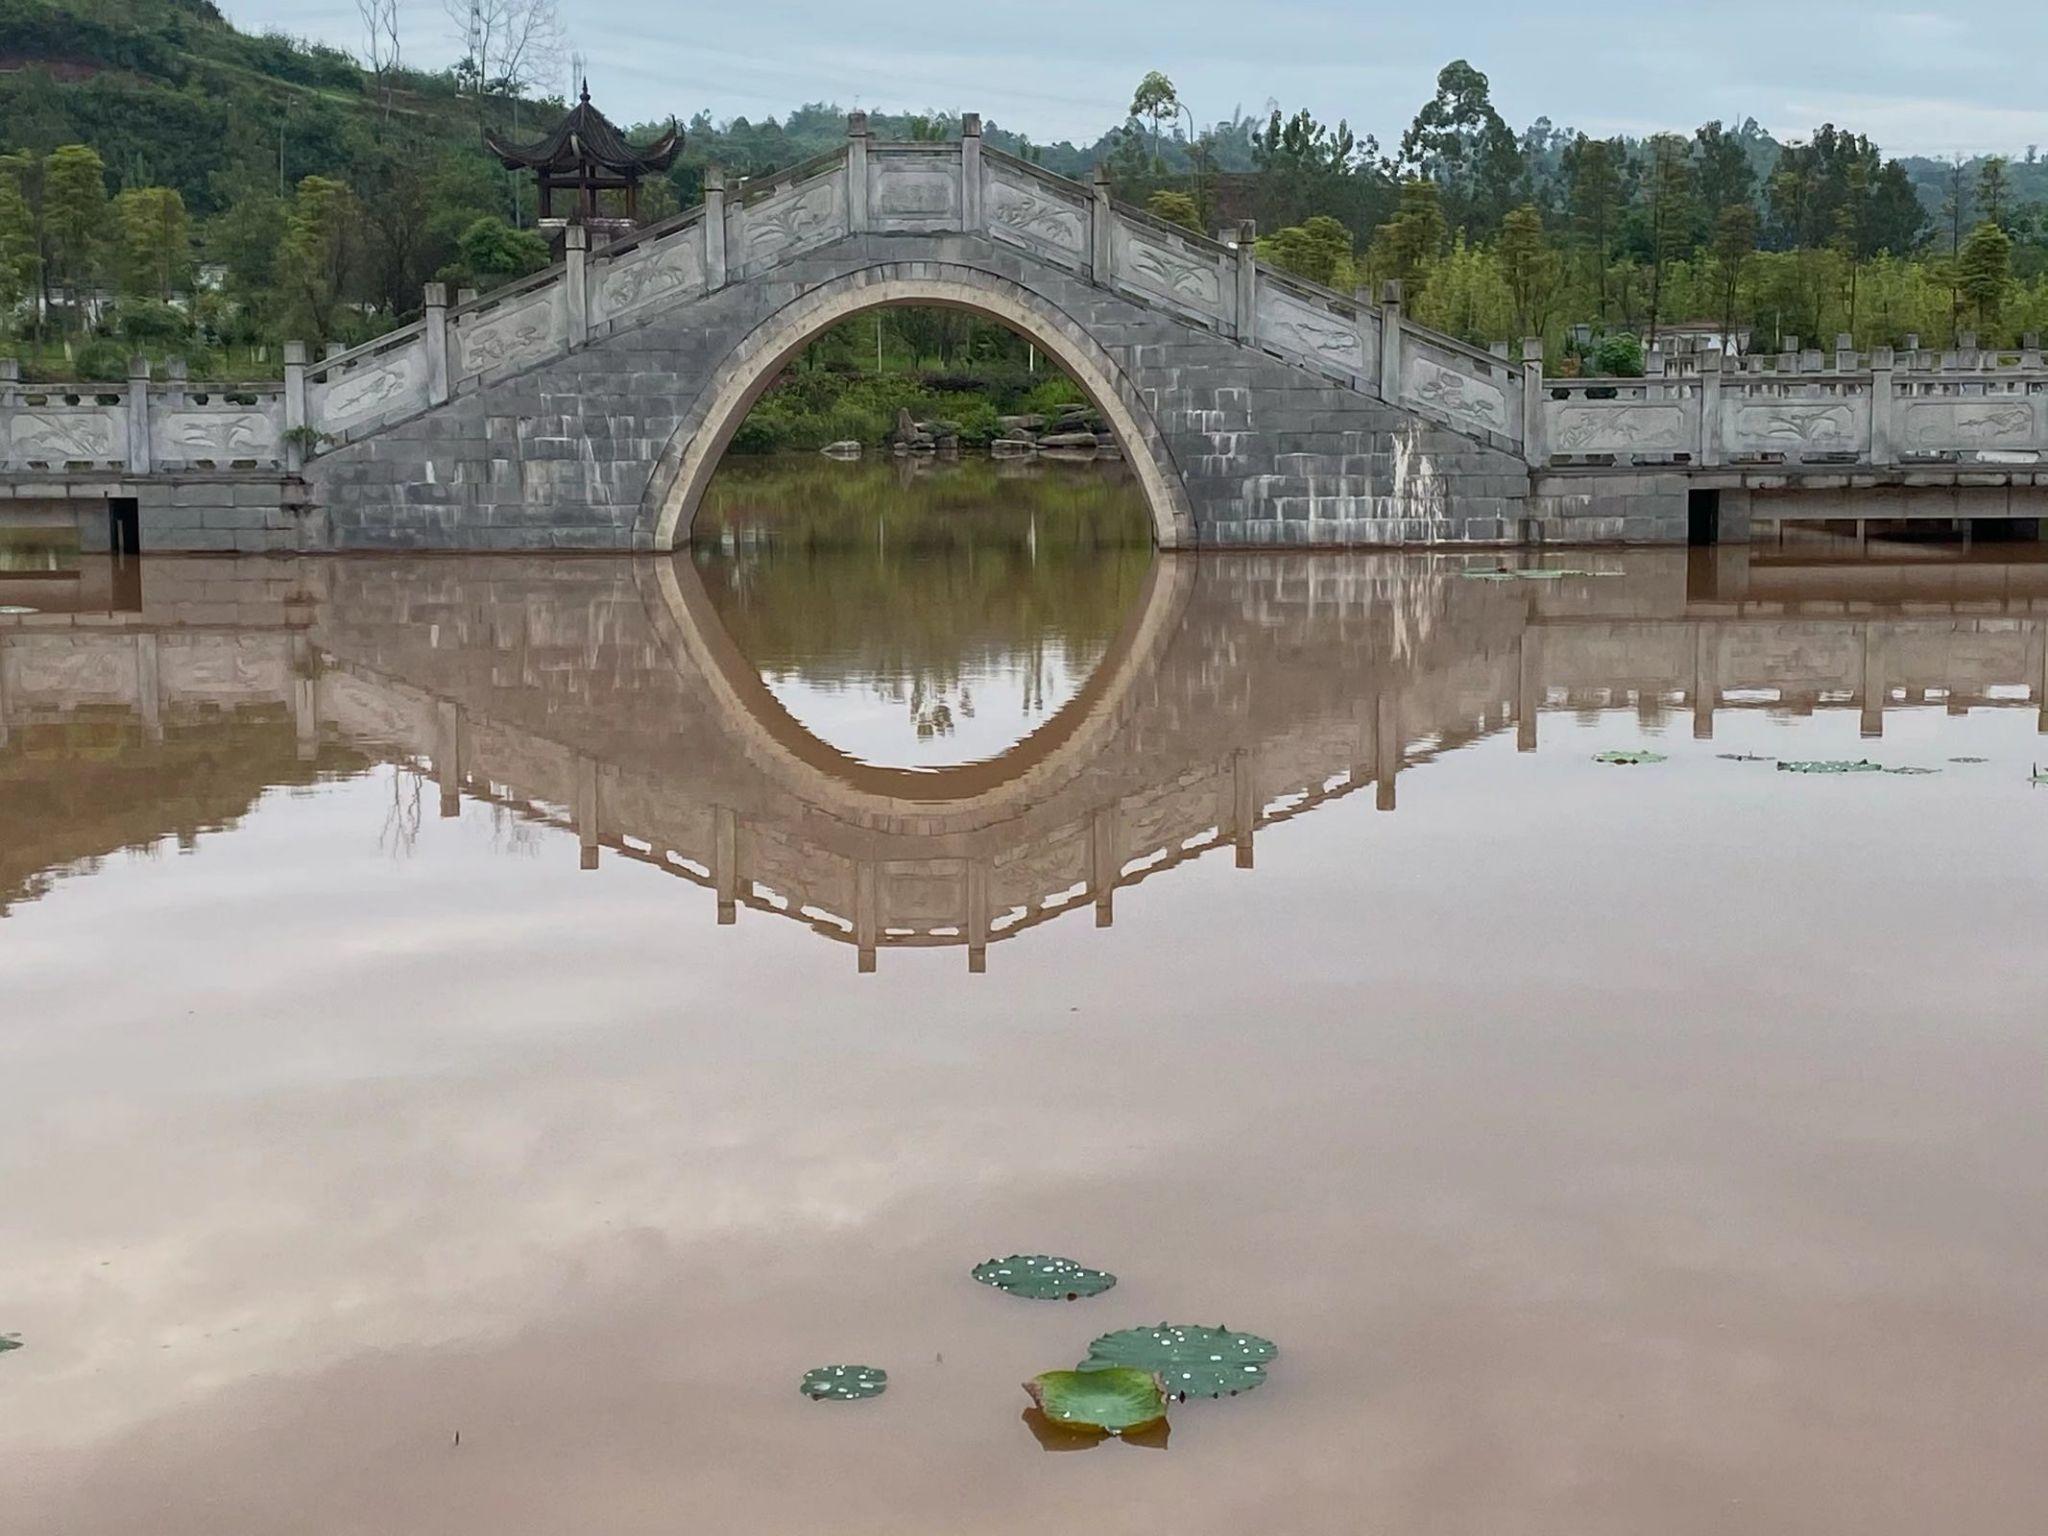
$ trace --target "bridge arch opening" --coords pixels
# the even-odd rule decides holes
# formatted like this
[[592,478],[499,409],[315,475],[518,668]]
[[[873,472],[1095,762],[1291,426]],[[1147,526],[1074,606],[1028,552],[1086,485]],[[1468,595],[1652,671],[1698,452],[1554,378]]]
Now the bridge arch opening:
[[1145,402],[1116,359],[1070,315],[1015,281],[969,267],[923,262],[882,264],[848,274],[808,290],[767,318],[732,350],[685,416],[657,463],[643,502],[639,532],[652,548],[668,551],[688,542],[707,488],[742,422],[790,362],[816,339],[848,319],[882,307],[932,307],[964,310],[1005,326],[1033,344],[1074,383],[1114,436],[1148,503],[1154,543],[1165,550],[1195,545],[1194,519],[1177,467]]

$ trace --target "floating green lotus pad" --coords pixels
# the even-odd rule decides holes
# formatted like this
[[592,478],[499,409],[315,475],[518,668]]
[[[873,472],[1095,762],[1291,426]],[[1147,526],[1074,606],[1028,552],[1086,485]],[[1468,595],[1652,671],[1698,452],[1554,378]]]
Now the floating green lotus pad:
[[1018,1255],[1003,1259],[992,1259],[976,1266],[971,1273],[976,1281],[1027,1299],[1071,1301],[1100,1294],[1117,1284],[1114,1274],[1086,1267],[1066,1258],[1038,1255]]
[[883,1369],[867,1366],[832,1365],[816,1368],[807,1372],[801,1382],[802,1393],[814,1400],[855,1401],[879,1396],[886,1390],[887,1374]]
[[11,1334],[7,1335],[0,1335],[0,1353],[21,1348],[22,1344],[18,1336]]
[[1977,756],[1956,756],[1948,760],[1951,764],[1964,765],[1980,765],[1988,763],[1989,759]]
[[1599,753],[1594,760],[1604,764],[1627,766],[1660,764],[1668,760],[1664,755],[1645,750],[1617,750]]
[[1776,762],[1776,759],[1767,755],[1744,753],[1723,753],[1717,755],[1721,760],[1735,762],[1750,763]]
[[1048,1420],[1065,1427],[1121,1434],[1156,1425],[1166,1418],[1167,1400],[1160,1378],[1151,1371],[1127,1366],[1109,1366],[1101,1368],[1046,1372],[1025,1383],[1024,1388]]
[[1224,1328],[1163,1324],[1153,1328],[1130,1329],[1105,1335],[1091,1343],[1088,1357],[1076,1368],[1084,1373],[1131,1366],[1158,1375],[1170,1395],[1216,1398],[1252,1390],[1265,1382],[1264,1365],[1277,1356],[1277,1346],[1268,1340]]
[[1779,771],[1801,774],[1836,774],[1881,773],[1885,771],[1880,764],[1865,759],[1856,761],[1836,760],[1810,761],[1780,761],[1777,766]]

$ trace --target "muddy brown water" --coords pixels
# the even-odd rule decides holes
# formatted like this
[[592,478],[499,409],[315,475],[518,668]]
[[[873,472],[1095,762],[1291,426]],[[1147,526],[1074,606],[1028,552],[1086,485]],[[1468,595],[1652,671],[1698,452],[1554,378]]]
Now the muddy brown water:
[[[1923,552],[1856,561],[1784,550],[1507,557],[1600,575],[1478,581],[1497,561],[1392,555],[1157,558],[1032,494],[932,534],[883,509],[893,540],[800,537],[764,502],[680,560],[145,561],[126,603],[0,621],[0,1328],[24,1346],[0,1357],[0,1530],[28,1533],[1021,1532],[2034,1533],[2048,1504],[2048,1002],[2044,659],[2048,566]],[[1165,1319],[1257,1330],[1283,1350],[1256,1394],[1175,1407],[1170,1446],[1048,1455],[1022,1422],[1024,1377],[1075,1363],[1097,1332]],[[1117,1289],[1074,1305],[1015,1302],[967,1279],[975,1261],[1016,1251],[1061,1253],[1117,1272]],[[837,1361],[887,1367],[889,1393],[863,1405],[805,1402],[801,1372]],[[1939,773],[1796,776],[1775,760],[1867,759]],[[1607,767],[1597,753],[1646,747],[1664,763]]]

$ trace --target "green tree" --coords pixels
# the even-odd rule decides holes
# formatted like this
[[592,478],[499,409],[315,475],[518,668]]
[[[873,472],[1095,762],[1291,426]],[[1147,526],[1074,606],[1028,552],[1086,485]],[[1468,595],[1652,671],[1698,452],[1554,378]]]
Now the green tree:
[[0,157],[0,320],[10,319],[24,302],[39,292],[41,259],[33,212],[24,191],[19,162],[22,157]]
[[344,292],[354,270],[358,249],[358,216],[353,197],[345,183],[326,177],[308,176],[298,184],[279,249],[277,278],[282,304],[281,319],[288,329],[309,342],[323,343],[337,335]]
[[1760,223],[1755,209],[1747,203],[1736,203],[1723,208],[1715,225],[1712,247],[1716,270],[1723,338],[1732,336],[1738,295],[1745,269],[1756,249]]
[[1652,268],[1648,332],[1650,346],[1655,347],[1666,276],[1671,264],[1694,249],[1695,192],[1689,143],[1678,135],[1654,135],[1649,144],[1651,172],[1648,194],[1649,239]]
[[1440,205],[1436,182],[1416,176],[1401,183],[1399,208],[1394,218],[1380,228],[1373,244],[1372,265],[1376,275],[1400,281],[1411,304],[1419,300],[1426,287],[1431,266],[1441,257],[1447,240],[1447,224]]
[[1464,60],[1455,60],[1439,72],[1436,95],[1422,107],[1400,142],[1396,162],[1405,173],[1435,181],[1442,191],[1451,225],[1472,233],[1491,233],[1513,205],[1525,170],[1520,143],[1491,102],[1489,78]]
[[2009,160],[1996,155],[1985,158],[1979,165],[1977,175],[1977,202],[1982,219],[2009,231],[2012,192]]
[[191,260],[190,226],[183,199],[174,188],[148,187],[122,191],[114,201],[115,226],[118,238],[117,261],[121,290],[125,295],[150,296],[167,303],[189,281]]
[[465,273],[482,287],[492,287],[547,267],[551,253],[547,238],[534,231],[516,229],[497,215],[485,215],[474,220],[464,231],[457,246],[458,261]]
[[1169,190],[1160,190],[1152,194],[1146,201],[1146,210],[1155,217],[1198,233],[1202,233],[1203,225],[1200,209],[1194,198],[1186,193]]
[[98,279],[106,222],[106,194],[103,163],[98,153],[86,145],[62,145],[48,156],[44,171],[44,217],[49,265],[56,280],[71,290],[75,308]]
[[[1755,183],[1745,131],[1729,132],[1718,119],[1698,128],[1694,139],[1699,207],[1710,229],[1717,226],[1723,212],[1730,207],[1751,202]],[[1755,128],[1754,122],[1745,124],[1745,130]]]
[[1556,289],[1560,265],[1546,238],[1541,211],[1533,204],[1526,204],[1506,215],[1497,247],[1502,274],[1512,299],[1515,323],[1522,337],[1540,336],[1547,325],[1551,298]]
[[1258,242],[1257,255],[1276,267],[1328,287],[1347,288],[1352,282],[1354,244],[1350,231],[1338,221],[1322,214],[1309,219],[1302,225],[1281,229]]
[[1182,110],[1174,83],[1162,72],[1155,70],[1147,73],[1136,88],[1130,107],[1130,116],[1151,122],[1153,164],[1155,172],[1164,167],[1161,158],[1161,124],[1177,115]]
[[1975,306],[1979,328],[1987,333],[1998,323],[2012,275],[2013,242],[2003,229],[1988,218],[1980,223],[1964,243],[1958,258],[1956,285],[1965,299]]
[[1612,258],[1623,205],[1623,147],[1619,140],[1597,140],[1580,133],[1564,152],[1561,165],[1567,182],[1567,202],[1573,238],[1595,286],[1597,318],[1604,324],[1609,312],[1608,268]]

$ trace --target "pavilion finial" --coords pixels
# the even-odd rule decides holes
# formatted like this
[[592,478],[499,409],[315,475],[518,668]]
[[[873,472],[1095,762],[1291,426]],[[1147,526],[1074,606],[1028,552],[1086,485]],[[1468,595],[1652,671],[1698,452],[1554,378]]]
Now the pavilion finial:
[[580,95],[581,104],[588,105],[590,101],[590,95],[587,76],[581,81]]

